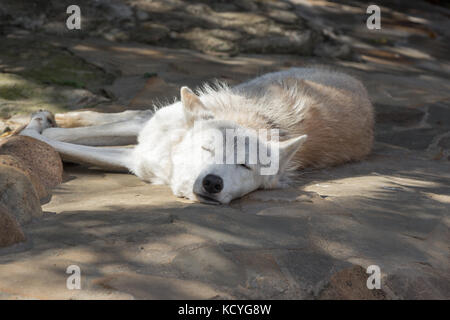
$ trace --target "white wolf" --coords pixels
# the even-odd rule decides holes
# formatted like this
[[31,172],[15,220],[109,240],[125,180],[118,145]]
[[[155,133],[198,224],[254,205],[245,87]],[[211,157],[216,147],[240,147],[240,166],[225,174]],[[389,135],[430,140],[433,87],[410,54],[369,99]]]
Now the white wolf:
[[[83,125],[75,128],[54,128],[54,118],[48,111],[41,111],[33,115],[29,124],[21,133],[41,140],[53,146],[66,160],[92,165],[106,169],[124,169],[149,182],[169,185],[175,195],[206,203],[224,204],[260,188],[274,188],[286,185],[289,174],[295,169],[331,166],[350,161],[363,159],[370,151],[373,143],[373,109],[364,86],[356,79],[348,75],[322,67],[295,68],[280,72],[270,73],[231,88],[223,84],[213,87],[205,86],[196,94],[186,87],[181,88],[181,100],[153,111],[130,111],[114,114],[105,114],[87,111],[62,114],[56,117],[59,122]],[[247,147],[249,141],[245,136],[256,140],[271,154],[278,154],[278,169],[274,175],[261,175],[261,162],[251,163],[244,159],[236,163],[215,163],[210,159],[219,151],[234,159],[236,148],[223,144],[223,150],[215,150],[217,144],[211,139],[210,130],[223,133],[228,129],[233,129],[238,139],[243,137]],[[280,143],[268,137],[254,135],[254,131],[261,129],[278,129]],[[103,147],[131,144],[137,140],[137,145],[133,148]]]

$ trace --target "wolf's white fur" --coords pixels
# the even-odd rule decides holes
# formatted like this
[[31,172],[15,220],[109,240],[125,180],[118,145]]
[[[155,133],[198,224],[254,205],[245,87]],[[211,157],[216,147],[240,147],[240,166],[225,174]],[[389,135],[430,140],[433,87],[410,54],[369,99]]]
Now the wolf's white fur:
[[[370,152],[373,140],[373,110],[364,86],[351,76],[322,67],[297,68],[265,75],[232,88],[218,82],[214,87],[206,86],[195,95],[187,88],[182,88],[180,101],[159,109],[146,122],[134,115],[131,123],[129,114],[122,124],[102,124],[102,131],[97,127],[86,127],[82,138],[102,136],[101,144],[106,145],[105,136],[115,140],[119,134],[130,135],[139,131],[136,148],[129,150],[113,151],[107,150],[102,154],[102,148],[80,146],[67,143],[81,138],[74,131],[63,135],[61,131],[78,129],[46,128],[42,121],[46,116],[38,113],[22,133],[46,141],[71,160],[107,167],[125,167],[143,180],[170,185],[175,195],[212,203],[227,203],[259,188],[272,188],[284,185],[288,172],[308,166],[321,167],[334,165],[353,160],[360,160]],[[251,135],[252,129],[280,129],[280,144],[276,145],[269,139],[258,139],[270,149],[280,153],[280,169],[276,175],[264,176],[259,173],[258,164],[242,166],[234,164],[215,164],[208,160],[212,157],[210,136],[204,130],[213,129],[223,131],[231,127],[244,136]],[[219,176],[223,182],[223,188],[217,193],[208,193],[202,183],[207,175]],[[133,129],[125,130],[128,122]],[[232,153],[236,151],[230,149],[223,152]],[[95,144],[91,138],[88,144]],[[135,128],[142,124],[141,130]],[[54,130],[60,130],[60,135]]]

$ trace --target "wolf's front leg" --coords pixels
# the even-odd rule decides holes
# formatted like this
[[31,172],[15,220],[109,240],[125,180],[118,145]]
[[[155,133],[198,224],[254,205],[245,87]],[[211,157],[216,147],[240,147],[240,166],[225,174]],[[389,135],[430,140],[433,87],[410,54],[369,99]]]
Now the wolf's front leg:
[[124,121],[99,125],[85,127],[67,128],[47,128],[43,130],[42,135],[47,138],[54,140],[88,146],[119,146],[136,144],[138,135],[147,122],[149,120],[141,119],[133,119]]
[[75,111],[64,113],[60,113],[55,115],[56,121],[60,127],[69,128],[80,127],[93,126],[97,126],[111,123],[127,121],[138,121],[142,122],[150,119],[154,113],[152,110],[128,110],[123,112],[115,113],[103,113],[92,111]]
[[25,129],[20,132],[20,135],[29,136],[44,142],[48,144],[58,151],[64,160],[70,161],[76,163],[85,164],[98,167],[105,170],[122,171],[130,171],[132,164],[131,158],[132,148],[107,148],[84,146],[54,140],[40,134],[46,129],[50,128],[55,125],[52,122],[52,114],[47,111],[40,111],[34,114],[33,114],[30,122]]

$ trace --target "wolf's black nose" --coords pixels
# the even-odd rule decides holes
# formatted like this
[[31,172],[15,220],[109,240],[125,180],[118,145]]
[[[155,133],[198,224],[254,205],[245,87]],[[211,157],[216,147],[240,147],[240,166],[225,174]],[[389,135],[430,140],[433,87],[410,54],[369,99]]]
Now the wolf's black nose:
[[203,179],[202,183],[205,190],[209,193],[219,193],[223,188],[223,182],[222,178],[216,175],[210,174],[209,174]]

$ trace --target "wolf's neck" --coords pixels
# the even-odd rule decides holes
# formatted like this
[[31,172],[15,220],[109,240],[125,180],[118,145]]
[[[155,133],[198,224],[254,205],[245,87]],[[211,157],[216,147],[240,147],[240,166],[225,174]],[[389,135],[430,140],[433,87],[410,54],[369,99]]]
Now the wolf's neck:
[[239,95],[234,94],[231,92],[227,90],[206,96],[207,105],[212,106],[212,112],[217,120],[226,120],[234,122],[240,126],[256,130],[263,129],[271,129],[278,128],[278,125],[271,120],[267,115],[264,115],[262,111],[254,107],[258,102]]
[[220,118],[227,120],[232,121],[243,127],[257,130],[262,129],[271,129],[276,127],[275,123],[271,123],[270,119],[259,113],[253,110],[249,111],[250,110],[236,110],[235,112],[223,113]]

